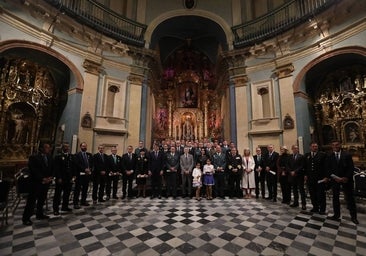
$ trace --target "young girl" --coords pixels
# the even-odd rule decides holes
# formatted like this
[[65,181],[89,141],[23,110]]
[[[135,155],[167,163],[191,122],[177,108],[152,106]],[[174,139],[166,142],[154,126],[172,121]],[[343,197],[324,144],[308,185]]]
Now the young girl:
[[204,180],[204,184],[206,187],[206,197],[208,200],[212,200],[212,188],[214,184],[214,176],[213,178],[214,171],[214,167],[211,163],[211,160],[208,158],[206,161],[206,163],[203,168]]
[[197,162],[195,167],[192,172],[193,181],[192,183],[194,188],[196,188],[196,200],[201,200],[200,195],[200,189],[202,185],[201,179],[202,175],[202,173],[200,168],[200,164],[201,163]]

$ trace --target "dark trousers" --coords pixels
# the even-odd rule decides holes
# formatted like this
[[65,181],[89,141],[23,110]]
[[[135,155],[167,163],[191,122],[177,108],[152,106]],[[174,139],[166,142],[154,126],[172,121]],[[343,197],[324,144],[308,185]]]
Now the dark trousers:
[[229,174],[228,180],[229,192],[229,197],[242,197],[242,192],[240,188],[240,184],[241,176],[238,174]]
[[326,188],[324,183],[319,183],[315,182],[317,183],[308,183],[308,188],[312,205],[313,207],[316,211],[325,212],[326,208]]
[[54,211],[58,211],[59,210],[59,206],[61,202],[61,193],[62,195],[62,205],[61,209],[67,209],[69,205],[70,194],[72,186],[72,183],[68,182],[64,183],[56,183],[55,188],[54,196],[53,201],[53,209]]
[[122,181],[122,194],[123,198],[128,197],[132,197],[133,195],[132,184],[133,186],[133,176],[132,174],[128,176],[127,175],[123,176]]
[[264,170],[260,172],[256,171],[255,172],[255,193],[257,198],[259,197],[260,191],[263,199],[264,197],[265,199],[265,186],[266,172]]
[[43,209],[45,201],[47,197],[49,186],[48,184],[37,183],[33,183],[33,184],[32,188],[28,195],[26,205],[23,214],[22,220],[25,221],[30,220],[31,217],[34,213],[34,209],[36,204],[36,216],[40,216],[44,215]]
[[225,181],[225,174],[221,172],[222,173],[216,173],[215,176],[215,189],[216,197],[224,197]]
[[299,193],[300,191],[301,202],[302,206],[306,206],[306,194],[304,186],[304,176],[302,175],[298,175],[300,176],[295,176],[291,185],[294,198],[294,204],[299,204]]
[[339,201],[340,190],[341,186],[342,186],[346,202],[347,202],[347,207],[350,213],[351,218],[352,217],[356,219],[357,215],[356,205],[353,192],[353,182],[343,183],[342,184],[333,182],[335,183],[333,185],[332,183],[333,203],[333,207],[334,215],[336,216],[340,216],[340,199]]
[[117,175],[113,175],[115,176],[109,176],[107,177],[106,186],[106,196],[109,197],[111,196],[111,192],[114,198],[117,197],[118,186],[119,176]]
[[272,174],[269,172],[267,173],[266,174],[267,185],[268,191],[268,195],[270,199],[276,200],[277,198],[277,174]]
[[89,185],[90,179],[90,175],[82,175],[78,177],[77,178],[75,184],[74,195],[73,199],[73,203],[74,205],[78,205],[79,203],[80,191],[81,193],[81,203],[85,203],[86,201]]
[[280,185],[281,189],[282,197],[282,202],[285,203],[290,203],[291,199],[291,189],[290,185],[288,181],[288,176],[286,175],[282,176],[282,174],[279,178]]
[[151,178],[151,197],[160,196],[161,196],[162,184],[162,176],[161,178],[160,174],[156,174],[158,175],[152,175]]
[[176,197],[177,195],[177,174],[176,172],[166,173],[166,195],[167,197],[171,195],[171,196]]
[[101,175],[93,178],[93,186],[92,197],[93,201],[99,200],[103,200],[104,193],[105,189],[106,181],[106,177],[105,175]]
[[191,173],[187,174],[182,174],[182,196],[191,196],[192,186],[192,178]]

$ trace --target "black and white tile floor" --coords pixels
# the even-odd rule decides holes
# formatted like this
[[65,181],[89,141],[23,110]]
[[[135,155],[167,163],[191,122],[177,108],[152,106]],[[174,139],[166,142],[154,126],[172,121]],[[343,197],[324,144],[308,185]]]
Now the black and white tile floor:
[[[32,227],[22,225],[21,217],[24,206],[22,202],[7,226],[0,228],[0,255],[18,255],[22,256],[33,255],[99,255],[144,255],[148,256],[159,255],[266,255],[340,255],[344,256],[355,255],[366,255],[366,214],[360,213],[358,217],[360,224],[356,225],[351,222],[346,206],[342,205],[342,221],[333,221],[324,216],[292,208],[279,202],[275,203],[260,199],[215,199],[211,201],[179,198],[175,200],[171,199],[159,199],[140,198],[131,200],[113,200],[94,206],[85,207],[72,213],[55,216],[50,212],[50,220],[34,220]],[[328,200],[328,210],[332,203]],[[365,202],[357,200],[360,205]]]

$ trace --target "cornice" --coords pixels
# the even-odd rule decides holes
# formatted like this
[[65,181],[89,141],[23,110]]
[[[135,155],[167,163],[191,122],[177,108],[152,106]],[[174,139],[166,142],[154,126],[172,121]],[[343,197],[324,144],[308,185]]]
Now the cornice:
[[[58,37],[52,33],[47,31],[24,20],[23,20],[9,12],[7,10],[1,9],[2,13],[0,16],[0,21],[5,23],[19,31],[23,32],[33,38],[35,43],[36,42],[51,48],[58,48],[58,49],[75,55],[85,59],[86,58],[95,62],[101,62],[101,59],[106,66],[115,67],[117,66],[123,70],[129,71],[129,65],[113,60],[113,56],[105,56],[97,51],[92,52],[90,49],[96,50],[95,45],[93,49],[92,44],[86,41],[83,45],[76,37],[74,42]],[[106,44],[111,44],[112,53],[116,53],[115,58],[128,57],[127,51],[131,49],[127,46],[118,42],[112,41],[108,38],[103,38],[99,46],[102,46]],[[51,15],[46,15],[47,18]]]

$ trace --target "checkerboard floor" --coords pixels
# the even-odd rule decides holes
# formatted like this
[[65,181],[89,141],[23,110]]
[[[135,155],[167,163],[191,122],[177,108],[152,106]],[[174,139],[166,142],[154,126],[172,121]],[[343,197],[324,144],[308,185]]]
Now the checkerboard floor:
[[[23,226],[21,220],[24,204],[23,200],[14,215],[9,218],[9,225],[0,228],[0,255],[71,255],[148,255],[217,255],[221,256],[230,255],[347,255],[366,255],[366,214],[359,213],[360,224],[356,225],[351,222],[346,206],[342,204],[342,221],[333,221],[324,216],[300,210],[300,208],[292,208],[279,202],[275,203],[260,199],[215,199],[211,201],[177,198],[160,199],[138,198],[130,200],[112,200],[76,210],[71,213],[54,216],[51,211],[47,213],[52,217],[48,220],[34,220],[32,226]],[[332,214],[330,201],[328,201],[328,215]],[[358,201],[359,207],[365,201]]]

